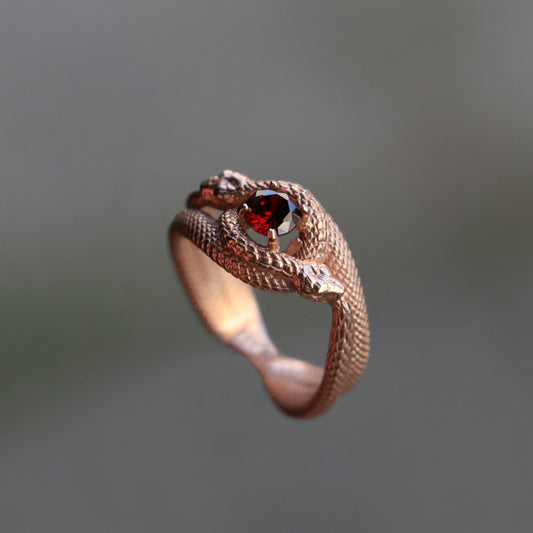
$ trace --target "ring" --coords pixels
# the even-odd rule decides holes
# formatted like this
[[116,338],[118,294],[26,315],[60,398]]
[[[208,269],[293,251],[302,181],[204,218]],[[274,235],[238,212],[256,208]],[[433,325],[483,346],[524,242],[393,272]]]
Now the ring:
[[[240,173],[227,170],[217,176],[204,180],[199,190],[189,196],[186,210],[177,215],[169,229],[170,247],[175,266],[190,300],[205,325],[218,339],[246,357],[257,370],[274,402],[288,415],[304,418],[316,417],[331,408],[338,398],[354,386],[365,369],[369,351],[369,330],[364,294],[354,259],[338,226],[313,195],[299,184],[283,181],[255,181]],[[252,287],[270,292],[283,293],[296,292],[308,300],[330,304],[332,310],[332,323],[327,357],[324,368],[280,354],[267,333]],[[294,232],[295,237],[285,251],[281,251],[279,236]],[[250,229],[267,238],[261,245],[248,234]]]

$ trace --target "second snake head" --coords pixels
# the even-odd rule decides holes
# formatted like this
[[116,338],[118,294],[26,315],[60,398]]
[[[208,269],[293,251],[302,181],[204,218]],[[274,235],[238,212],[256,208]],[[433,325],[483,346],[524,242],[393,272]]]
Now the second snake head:
[[324,265],[310,264],[304,264],[297,278],[297,282],[298,292],[307,299],[314,301],[326,301],[331,303],[336,301],[342,297],[345,291],[345,287],[342,283],[332,276],[327,266]]
[[255,189],[255,182],[243,174],[229,170],[225,171],[202,182],[200,189],[203,200],[223,209],[231,208],[243,203],[246,199]]

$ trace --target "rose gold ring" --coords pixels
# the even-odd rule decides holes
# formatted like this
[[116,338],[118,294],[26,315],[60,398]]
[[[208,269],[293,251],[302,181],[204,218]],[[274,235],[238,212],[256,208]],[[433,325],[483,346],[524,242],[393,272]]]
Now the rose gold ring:
[[[169,229],[170,246],[175,265],[189,297],[206,327],[223,342],[246,357],[257,370],[273,400],[285,413],[298,417],[313,417],[325,412],[345,393],[355,385],[365,368],[369,351],[369,330],[364,295],[353,257],[339,228],[312,194],[300,185],[284,181],[255,181],[241,174],[228,170],[203,182],[199,191],[190,194],[186,210],[177,215]],[[251,287],[278,293],[298,292],[305,299],[330,304],[333,316],[327,358],[324,369],[303,361],[280,354],[268,335]],[[281,251],[278,237],[295,230],[297,235],[285,251]],[[267,237],[266,245],[260,244],[247,234],[250,229]]]

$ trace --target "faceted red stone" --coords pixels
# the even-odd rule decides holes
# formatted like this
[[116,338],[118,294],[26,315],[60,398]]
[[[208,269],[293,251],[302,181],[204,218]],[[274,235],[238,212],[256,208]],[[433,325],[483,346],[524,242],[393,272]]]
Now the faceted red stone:
[[259,190],[246,201],[249,209],[245,214],[245,218],[253,230],[263,235],[267,235],[270,228],[276,230],[278,235],[284,235],[295,229],[301,217],[300,209],[295,204],[287,192],[267,189]]

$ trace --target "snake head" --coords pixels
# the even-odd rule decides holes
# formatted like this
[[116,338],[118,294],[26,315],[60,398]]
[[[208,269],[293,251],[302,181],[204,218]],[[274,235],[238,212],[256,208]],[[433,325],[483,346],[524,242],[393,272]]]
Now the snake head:
[[255,182],[243,174],[229,170],[225,170],[217,176],[214,176],[202,182],[200,189],[203,200],[216,207],[224,209],[236,206],[243,203],[249,195],[255,188]]
[[327,266],[318,264],[309,264],[304,264],[297,277],[297,282],[298,292],[307,299],[314,301],[325,301],[329,303],[333,303],[342,297],[345,291],[344,285],[332,276]]

